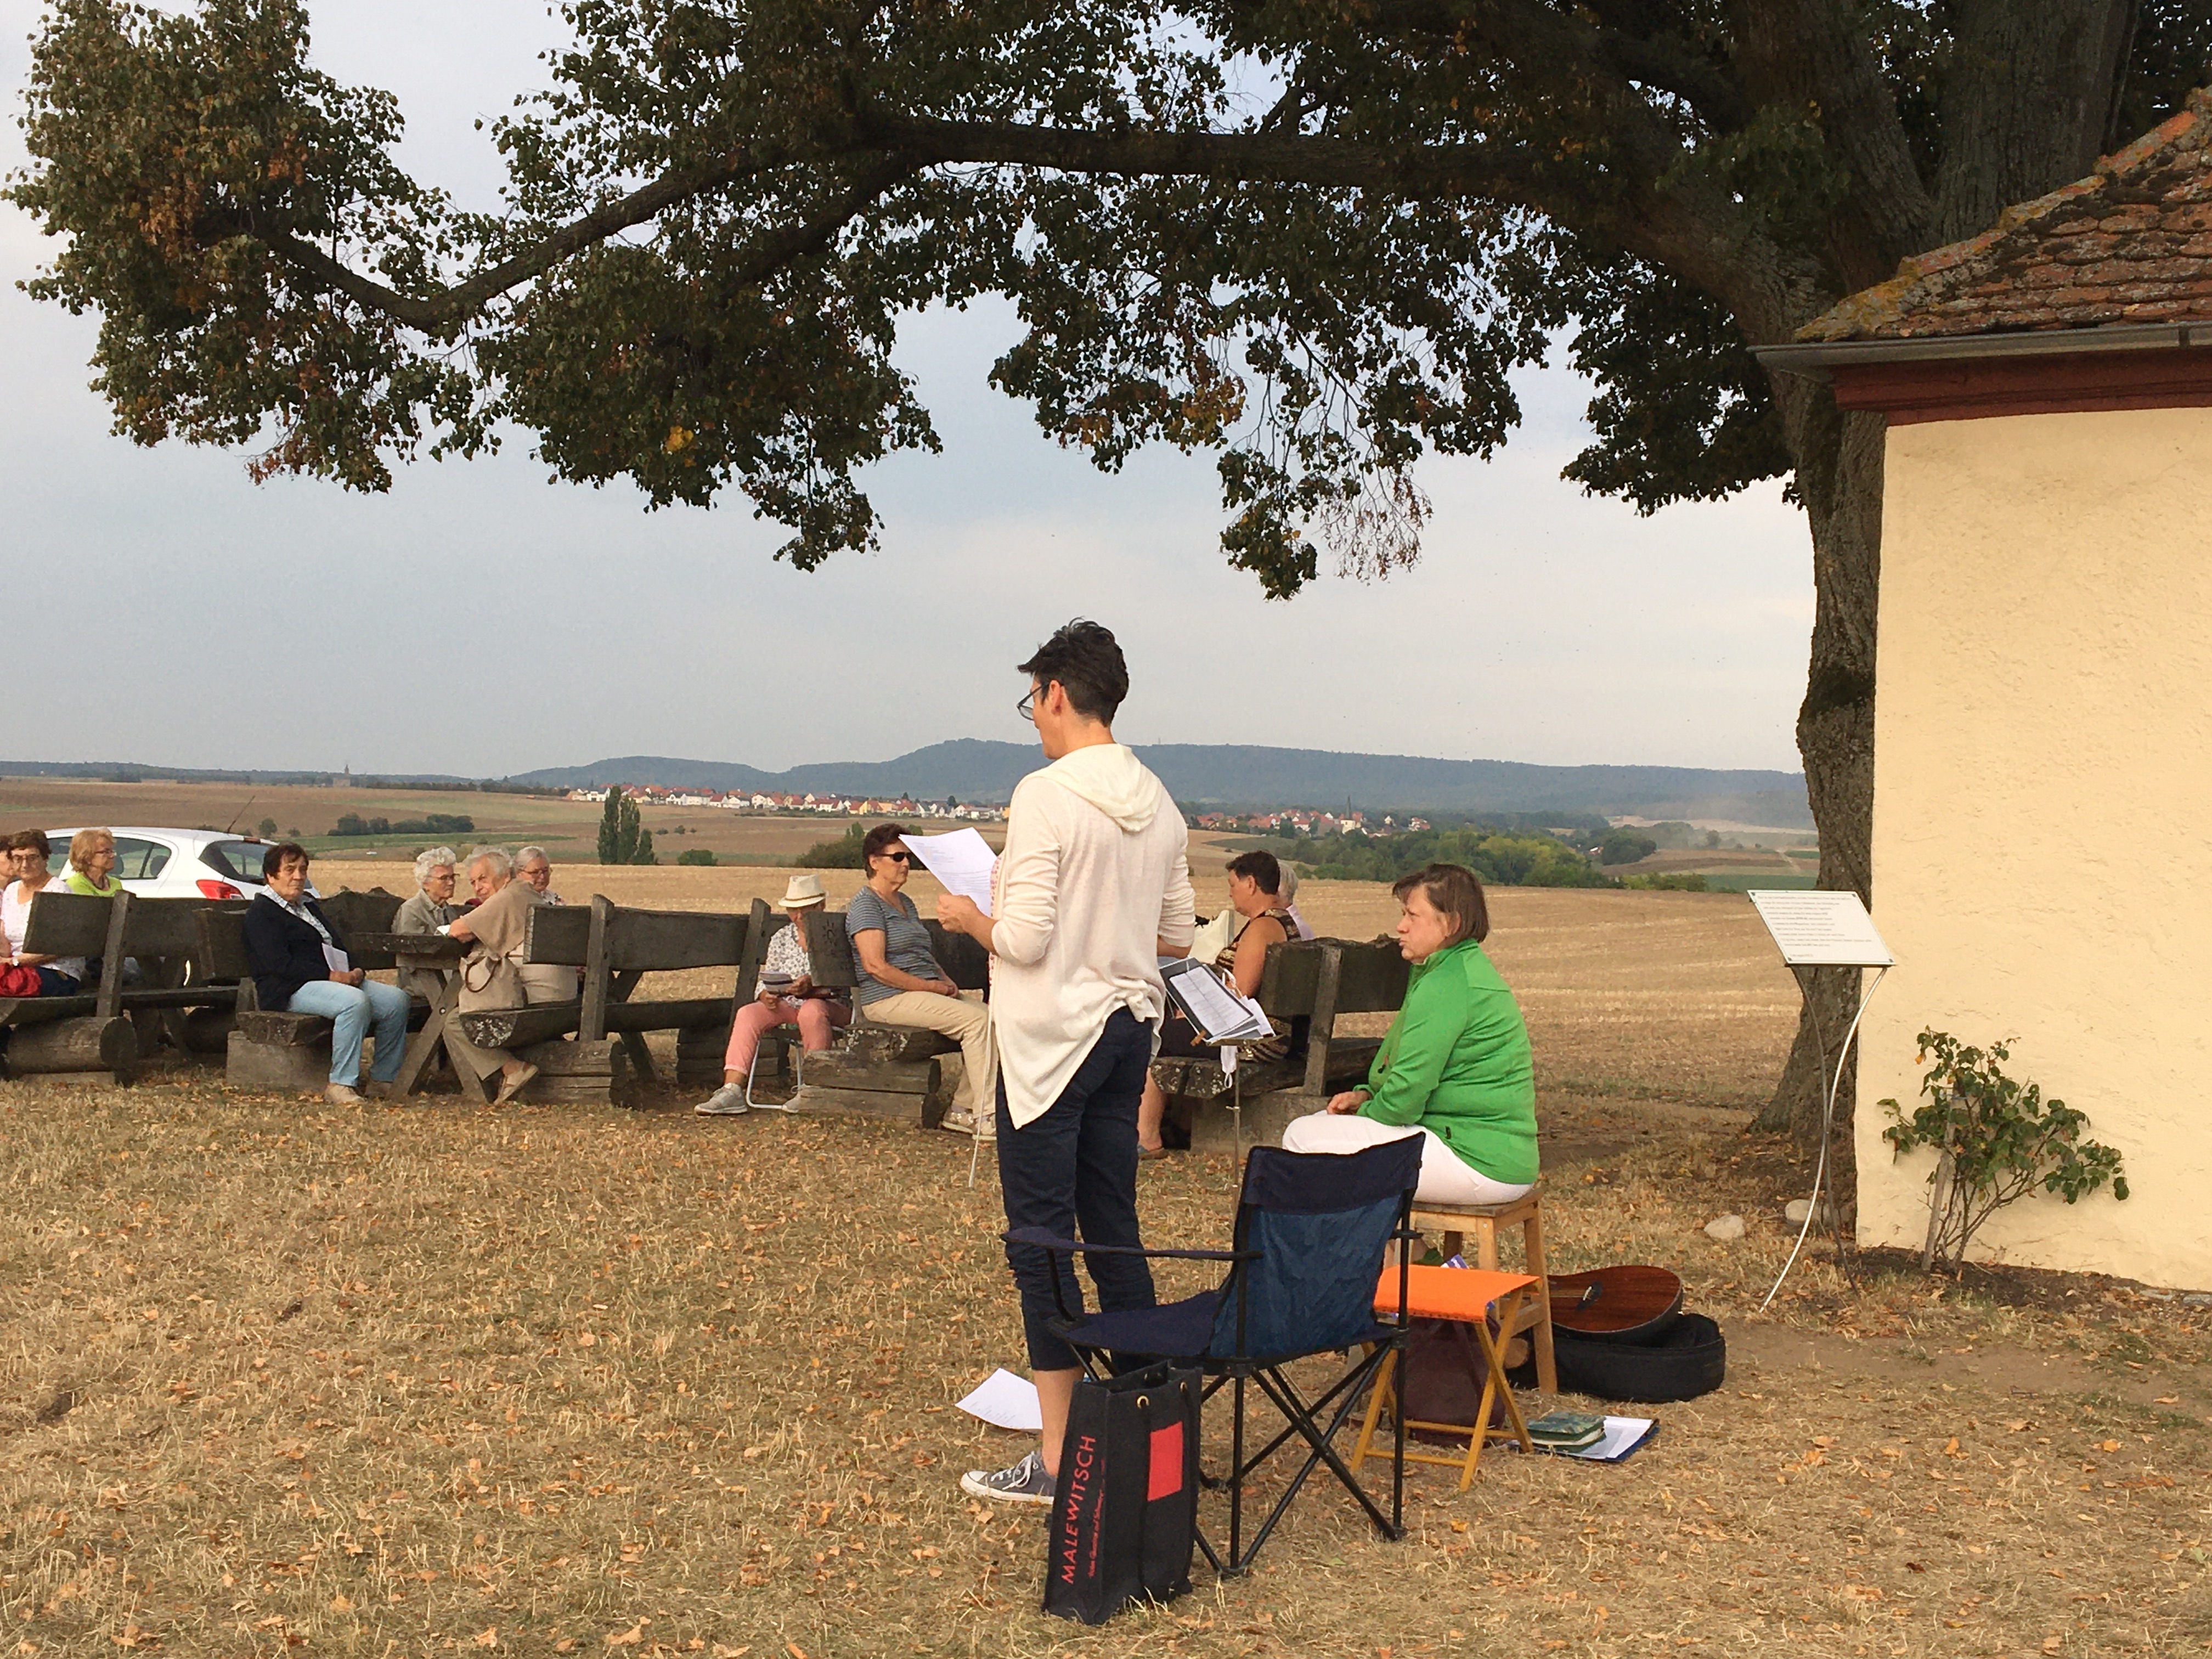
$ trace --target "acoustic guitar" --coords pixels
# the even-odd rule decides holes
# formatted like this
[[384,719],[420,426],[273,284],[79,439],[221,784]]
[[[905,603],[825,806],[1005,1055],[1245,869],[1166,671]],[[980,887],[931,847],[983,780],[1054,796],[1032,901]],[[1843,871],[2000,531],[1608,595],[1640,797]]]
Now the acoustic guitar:
[[1679,1318],[1683,1303],[1683,1286],[1678,1276],[1668,1269],[1644,1265],[1620,1265],[1577,1273],[1547,1276],[1553,1328],[1587,1340],[1645,1345],[1662,1335]]

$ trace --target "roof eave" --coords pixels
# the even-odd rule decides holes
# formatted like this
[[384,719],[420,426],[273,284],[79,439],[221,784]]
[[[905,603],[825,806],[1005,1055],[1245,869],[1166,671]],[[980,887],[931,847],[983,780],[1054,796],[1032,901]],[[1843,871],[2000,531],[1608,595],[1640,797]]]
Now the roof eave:
[[2083,328],[1831,342],[1794,342],[1752,348],[1762,365],[1772,370],[1826,381],[1836,368],[1896,362],[1963,361],[2212,347],[2212,321],[2103,325]]

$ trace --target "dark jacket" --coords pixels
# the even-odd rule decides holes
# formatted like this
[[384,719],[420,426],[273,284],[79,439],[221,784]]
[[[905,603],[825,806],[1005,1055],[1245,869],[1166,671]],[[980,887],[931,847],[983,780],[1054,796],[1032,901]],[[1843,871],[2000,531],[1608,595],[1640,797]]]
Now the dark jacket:
[[[285,1012],[294,994],[305,984],[328,981],[331,971],[323,951],[323,941],[312,927],[291,914],[266,892],[258,896],[248,908],[242,922],[243,938],[261,1010]],[[321,921],[338,949],[345,950],[343,937],[311,896],[303,902]]]

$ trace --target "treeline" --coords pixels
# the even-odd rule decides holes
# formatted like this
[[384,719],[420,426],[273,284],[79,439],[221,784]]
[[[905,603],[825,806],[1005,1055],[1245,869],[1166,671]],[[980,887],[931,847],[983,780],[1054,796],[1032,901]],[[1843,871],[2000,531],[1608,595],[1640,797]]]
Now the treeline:
[[431,814],[422,818],[393,820],[382,817],[363,817],[356,813],[340,814],[331,832],[334,836],[468,835],[476,829],[471,817],[465,815]]
[[1475,828],[1430,830],[1378,838],[1349,836],[1292,844],[1286,854],[1319,878],[1389,882],[1432,863],[1456,863],[1474,870],[1485,882],[1495,884],[1557,887],[1604,887],[1616,884],[1576,848],[1552,836]]

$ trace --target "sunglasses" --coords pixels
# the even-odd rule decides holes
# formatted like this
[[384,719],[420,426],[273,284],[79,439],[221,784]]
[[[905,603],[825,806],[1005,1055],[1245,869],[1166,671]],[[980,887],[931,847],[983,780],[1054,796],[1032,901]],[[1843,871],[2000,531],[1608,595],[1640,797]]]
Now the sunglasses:
[[878,857],[887,859],[903,864],[911,863],[909,852],[902,849],[878,853]]

